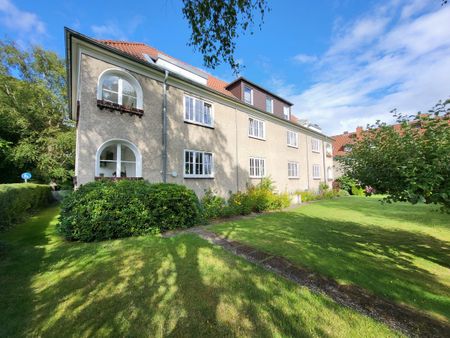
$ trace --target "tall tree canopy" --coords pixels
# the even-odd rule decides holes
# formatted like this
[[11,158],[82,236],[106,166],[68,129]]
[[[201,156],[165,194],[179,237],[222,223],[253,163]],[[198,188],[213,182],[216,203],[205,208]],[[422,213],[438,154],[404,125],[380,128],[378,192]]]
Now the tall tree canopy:
[[375,188],[378,192],[388,194],[386,201],[405,201],[413,203],[421,202],[439,204],[450,213],[450,100],[436,105],[428,114],[418,114],[414,116],[402,116],[396,115],[399,125],[394,126],[378,121],[375,125],[371,126],[356,139],[349,154],[339,159],[349,176],[357,180],[363,185]]
[[0,183],[20,181],[20,173],[24,171],[31,171],[36,179],[47,182],[53,179],[60,182],[70,180],[73,175],[75,140],[75,133],[73,129],[65,126],[63,122],[63,114],[67,108],[65,72],[64,62],[55,53],[47,51],[39,47],[34,47],[28,51],[22,50],[11,42],[0,41]]
[[218,66],[221,62],[225,62],[229,64],[235,73],[239,73],[240,65],[236,60],[234,54],[236,46],[236,40],[240,34],[244,33],[248,30],[253,34],[252,27],[255,22],[256,12],[260,17],[259,27],[261,27],[265,14],[269,9],[266,0],[183,0],[183,13],[188,22],[191,29],[191,33],[190,44],[198,49],[202,53],[205,66],[213,69]]

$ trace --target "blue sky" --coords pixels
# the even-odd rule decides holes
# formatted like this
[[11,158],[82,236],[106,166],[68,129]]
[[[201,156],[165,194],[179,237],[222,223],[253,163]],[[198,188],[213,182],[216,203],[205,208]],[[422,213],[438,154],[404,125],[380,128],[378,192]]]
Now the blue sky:
[[[440,0],[410,0],[372,1],[350,0],[282,1],[268,0],[271,7],[261,31],[255,28],[255,34],[242,36],[238,41],[236,57],[246,66],[241,74],[295,103],[294,114],[320,124],[326,133],[335,134],[374,122],[378,119],[390,121],[390,111],[395,108],[402,112],[412,113],[429,109],[439,100],[450,97],[450,5],[440,7]],[[21,45],[38,44],[64,55],[63,27],[67,26],[92,37],[144,42],[198,67],[203,68],[201,55],[187,45],[190,33],[181,13],[181,0],[137,1],[46,1],[0,0],[0,35],[16,41]],[[234,79],[231,70],[225,65],[209,72],[227,81]]]

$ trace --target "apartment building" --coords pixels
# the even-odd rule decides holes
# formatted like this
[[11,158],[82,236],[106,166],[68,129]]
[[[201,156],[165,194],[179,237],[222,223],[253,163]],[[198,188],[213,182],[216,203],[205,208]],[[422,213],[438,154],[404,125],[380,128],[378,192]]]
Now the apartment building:
[[281,97],[242,77],[228,83],[142,43],[93,39],[66,28],[65,32],[70,114],[77,126],[75,175],[77,186],[102,177],[142,178],[151,182],[167,182],[187,185],[200,195],[209,188],[222,195],[245,189],[248,183],[256,184],[264,177],[271,177],[279,191],[317,190],[321,181],[331,185],[333,175],[332,138],[326,136],[315,126],[306,125],[293,115],[293,104]]

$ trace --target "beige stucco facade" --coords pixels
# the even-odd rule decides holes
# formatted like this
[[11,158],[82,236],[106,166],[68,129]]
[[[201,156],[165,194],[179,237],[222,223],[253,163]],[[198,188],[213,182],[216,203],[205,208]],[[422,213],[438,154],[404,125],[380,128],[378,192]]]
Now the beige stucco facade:
[[[167,181],[187,185],[200,195],[209,188],[224,196],[231,192],[245,189],[247,183],[258,183],[259,179],[249,179],[249,157],[264,157],[266,165],[266,175],[273,179],[278,191],[317,190],[321,181],[331,185],[331,177],[326,177],[328,167],[333,167],[333,159],[326,154],[325,146],[332,141],[324,135],[247,106],[189,82],[169,75],[167,81],[168,152],[167,163]],[[151,182],[162,182],[163,130],[162,118],[164,73],[142,67],[110,54],[103,55],[97,50],[84,47],[79,50],[78,59],[79,65],[76,79],[72,81],[77,86],[76,99],[79,103],[77,121],[76,178],[78,185],[93,181],[96,175],[97,151],[103,144],[111,140],[125,140],[136,146],[142,158],[142,177]],[[144,113],[142,117],[101,109],[97,105],[97,89],[99,76],[107,69],[117,69],[126,71],[136,79],[142,88]],[[214,161],[214,178],[184,178],[184,149],[212,152]],[[212,104],[214,123],[212,128],[184,122],[184,94],[200,98]],[[265,140],[252,138],[248,136],[249,116],[265,121]],[[287,130],[298,132],[298,148],[288,147],[287,142]],[[288,178],[288,165],[290,161],[299,163],[299,178]],[[319,139],[320,151],[313,153],[311,143],[312,138]],[[320,165],[320,178],[313,178],[312,169],[313,164]]]

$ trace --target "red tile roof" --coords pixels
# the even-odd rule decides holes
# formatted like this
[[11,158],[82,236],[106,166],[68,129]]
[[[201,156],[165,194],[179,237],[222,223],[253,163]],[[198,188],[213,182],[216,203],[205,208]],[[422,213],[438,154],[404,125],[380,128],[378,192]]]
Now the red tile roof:
[[344,149],[345,145],[353,143],[356,133],[344,133],[344,134],[333,136],[331,137],[335,140],[333,143],[333,157],[336,156],[342,156],[346,154],[345,150]]
[[[158,58],[158,54],[162,54],[172,58],[172,57],[165,53],[143,43],[109,40],[97,40],[104,44],[117,49],[140,59],[144,61],[147,61],[144,55],[145,54],[149,55],[155,62]],[[227,95],[234,97],[232,93],[224,88],[228,85],[228,83],[213,76],[207,73],[208,77],[207,82],[207,86],[215,90]],[[181,63],[187,65],[185,62],[175,59]]]
[[[178,62],[192,67],[186,63],[175,58],[159,50],[147,45],[143,43],[111,40],[96,40],[99,42],[133,56],[141,60],[148,62],[144,55],[145,54],[149,55],[155,62],[158,58],[158,54],[162,54],[166,56],[170,57],[174,59]],[[225,88],[230,84],[209,74],[206,73],[208,77],[207,80],[207,86],[221,93],[235,98],[235,96],[228,90]],[[299,125],[297,117],[292,114],[291,115],[290,121]],[[196,68],[198,70],[204,73],[205,72]]]

